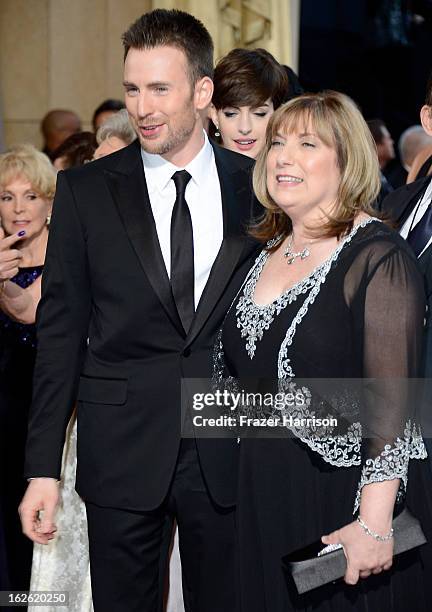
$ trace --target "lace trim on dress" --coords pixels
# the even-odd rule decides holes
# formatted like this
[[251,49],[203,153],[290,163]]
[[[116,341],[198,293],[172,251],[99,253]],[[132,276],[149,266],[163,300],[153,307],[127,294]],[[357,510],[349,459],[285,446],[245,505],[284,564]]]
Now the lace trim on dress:
[[[226,377],[225,374],[226,368],[223,343],[222,340],[223,326],[227,317],[230,312],[233,305],[244,287],[254,272],[257,266],[263,257],[264,251],[262,251],[256,259],[254,264],[246,276],[246,277],[234,298],[225,316],[221,326],[216,336],[213,352],[213,371],[212,380],[217,386],[231,378],[234,382],[234,377]],[[275,244],[279,239],[274,239],[268,243],[268,246]]]
[[275,318],[290,304],[297,300],[300,295],[305,294],[313,288],[319,280],[321,271],[322,265],[316,268],[306,277],[287,290],[269,304],[263,305],[259,305],[255,303],[253,297],[258,280],[269,255],[267,251],[263,251],[260,255],[253,269],[252,273],[236,306],[237,326],[241,331],[241,338],[246,337],[246,350],[251,360],[255,354],[257,341],[261,340],[265,331],[269,329]]
[[337,259],[340,253],[345,246],[350,243],[352,239],[360,228],[363,228],[374,221],[380,221],[372,217],[356,225],[337,248],[328,260],[327,260],[312,273],[316,275],[316,280],[304,302],[291,324],[281,345],[278,357],[278,379],[293,378],[295,375],[290,364],[290,360],[288,357],[288,347],[291,346],[297,327],[307,313],[310,305],[314,302],[333,264]]
[[[284,379],[279,382],[279,391],[294,397],[301,395],[305,400],[304,405],[294,404],[288,408],[284,407],[278,410],[288,427],[295,435],[299,439],[320,455],[328,463],[337,467],[348,467],[361,464],[361,450],[362,428],[359,422],[352,423],[343,435],[332,435],[335,427],[331,425],[315,425],[319,422],[316,412],[309,409],[312,397],[310,391],[306,386],[299,389],[294,382]],[[331,420],[332,415],[326,413],[323,419],[320,413],[321,423]]]
[[236,379],[232,376],[228,376],[226,372],[225,360],[222,339],[222,329],[220,329],[216,337],[213,352],[213,374],[212,379],[213,387],[219,390],[227,390],[231,392],[238,391],[238,384]]
[[399,478],[401,482],[397,496],[396,503],[400,502],[405,496],[408,478],[408,465],[410,459],[427,459],[427,452],[422,437],[420,428],[418,427],[409,420],[406,424],[403,438],[398,437],[393,445],[386,444],[380,455],[374,459],[368,458],[364,463],[358,488],[355,501],[353,515],[359,509],[362,489],[365,485],[376,482],[381,482]]
[[[384,480],[401,479],[401,485],[398,492],[397,501],[401,501],[405,494],[408,476],[408,465],[410,458],[427,458],[427,453],[419,429],[409,421],[406,426],[403,439],[397,438],[393,446],[387,443],[378,458],[365,460],[354,505],[354,513],[359,509],[362,486],[371,482],[380,482]],[[286,425],[294,434],[312,450],[316,452],[328,463],[335,466],[351,467],[362,463],[361,450],[362,429],[360,423],[356,422],[349,426],[345,435],[331,436],[318,436],[313,433],[313,428],[300,429]],[[337,259],[344,246],[349,243],[357,232],[359,228],[364,227],[376,219],[371,218],[355,226],[343,242],[321,268],[317,281],[294,318],[281,345],[278,360],[278,376],[280,381],[295,377],[288,355],[288,349],[292,344],[297,327],[307,313],[309,307],[315,300],[333,264]],[[303,418],[313,418],[316,413],[303,410]]]
[[[316,416],[316,412],[310,409],[311,397],[303,406],[277,408],[279,415],[288,416],[287,428],[313,451],[318,453],[325,462],[337,467],[363,466],[354,506],[354,513],[359,509],[362,487],[369,483],[399,478],[401,482],[397,500],[401,500],[404,496],[407,484],[409,459],[425,459],[427,455],[420,429],[408,421],[405,428],[403,438],[397,438],[393,445],[387,443],[379,456],[374,459],[369,458],[364,461],[361,454],[362,446],[362,427],[360,422],[354,422],[347,426],[344,434],[333,434],[334,426],[301,426],[305,419],[309,419],[309,424]],[[289,289],[271,303],[263,306],[256,305],[252,299],[258,279],[268,257],[268,253],[264,251],[260,254],[245,281],[231,304],[229,311],[242,291],[243,293],[236,308],[237,326],[241,331],[242,338],[246,338],[246,350],[250,358],[254,357],[257,343],[274,320],[287,305],[293,303],[300,295],[308,293],[306,298],[293,319],[281,344],[278,356],[278,368],[279,392],[295,391],[296,386],[292,379],[296,377],[287,354],[298,326],[306,315],[311,304],[313,304],[330,270],[337,260],[342,249],[351,242],[358,230],[379,219],[370,218],[355,226],[329,258],[307,277]],[[225,364],[221,329],[216,340],[214,360],[214,378],[220,382],[224,381],[229,386],[235,386],[235,378],[225,376]],[[268,243],[267,247],[274,245],[279,238]],[[303,387],[302,392],[307,397],[307,389]],[[327,419],[335,415],[327,414]]]

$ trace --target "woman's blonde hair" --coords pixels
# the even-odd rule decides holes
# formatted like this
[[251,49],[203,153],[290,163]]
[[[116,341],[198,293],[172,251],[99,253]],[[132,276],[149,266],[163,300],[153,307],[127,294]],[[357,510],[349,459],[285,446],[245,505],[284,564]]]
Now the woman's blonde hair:
[[17,145],[0,155],[0,187],[3,189],[8,183],[17,178],[22,178],[27,180],[35,191],[42,197],[49,200],[53,199],[55,193],[56,181],[56,173],[48,157],[43,153],[37,150],[33,145],[27,144]]
[[376,146],[367,125],[355,103],[346,95],[332,91],[327,91],[317,94],[305,94],[291,100],[279,108],[271,117],[267,128],[265,144],[257,159],[253,175],[253,185],[257,198],[267,210],[264,216],[251,230],[251,235],[264,242],[278,236],[286,237],[292,230],[291,220],[272,199],[267,188],[267,155],[276,134],[292,133],[296,130],[305,131],[312,129],[325,144],[335,149],[339,171],[341,177],[335,204],[327,222],[318,228],[310,228],[315,235],[321,237],[341,236],[351,230],[356,216],[360,211],[377,217],[373,206],[381,186]]

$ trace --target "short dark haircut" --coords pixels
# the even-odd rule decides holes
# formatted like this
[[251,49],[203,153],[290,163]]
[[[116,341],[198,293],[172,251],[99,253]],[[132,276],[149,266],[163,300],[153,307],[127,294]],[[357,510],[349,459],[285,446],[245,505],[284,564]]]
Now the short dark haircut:
[[66,158],[64,168],[69,168],[83,165],[93,159],[93,155],[98,145],[94,132],[83,132],[75,133],[66,139],[52,154],[52,161],[62,157]]
[[383,130],[386,126],[382,119],[372,119],[366,121],[367,124],[375,142],[377,145],[382,143],[384,137]]
[[116,99],[107,99],[101,103],[95,110],[93,114],[92,120],[92,124],[94,131],[96,127],[96,120],[99,114],[106,112],[112,111],[113,112],[117,112],[125,108],[125,104],[122,100]]
[[431,72],[428,79],[426,89],[426,95],[425,104],[431,107],[432,107],[432,72]]
[[281,65],[287,74],[289,87],[288,88],[288,97],[287,95],[288,100],[292,99],[303,94],[304,93],[304,89],[300,82],[298,76],[291,67],[285,65]]
[[183,51],[186,57],[189,69],[189,77],[193,86],[200,78],[213,76],[213,44],[210,34],[200,21],[188,13],[175,9],[171,10],[157,9],[143,15],[132,24],[122,37],[124,49],[124,60],[130,48],[141,50],[150,49],[160,46],[171,46]]
[[288,92],[289,86],[287,74],[285,70],[270,53],[263,49],[257,49],[253,50],[238,48],[232,50],[218,62],[214,72],[214,92],[212,102],[217,110],[228,107],[250,106],[256,108],[262,105],[267,99],[271,99],[275,109],[288,99]]

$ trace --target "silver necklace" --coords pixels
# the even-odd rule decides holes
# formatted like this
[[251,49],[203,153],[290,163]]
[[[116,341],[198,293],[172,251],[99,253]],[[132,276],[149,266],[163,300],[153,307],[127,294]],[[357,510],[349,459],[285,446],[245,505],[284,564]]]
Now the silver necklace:
[[294,237],[292,233],[289,242],[284,252],[284,256],[287,260],[287,264],[290,265],[294,263],[297,257],[303,260],[310,256],[310,251],[307,245],[301,251],[295,252],[292,249],[293,241]]

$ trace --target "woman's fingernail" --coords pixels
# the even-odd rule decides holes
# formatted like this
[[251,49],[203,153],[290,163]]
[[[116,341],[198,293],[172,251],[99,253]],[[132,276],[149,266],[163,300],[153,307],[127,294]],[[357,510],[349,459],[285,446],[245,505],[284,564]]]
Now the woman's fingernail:
[[25,235],[26,234],[25,230],[21,230],[18,234],[19,237],[21,237]]

